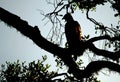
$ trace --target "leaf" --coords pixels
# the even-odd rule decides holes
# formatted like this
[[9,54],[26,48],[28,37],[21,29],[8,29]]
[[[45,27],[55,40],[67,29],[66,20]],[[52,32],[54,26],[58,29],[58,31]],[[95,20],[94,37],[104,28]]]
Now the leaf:
[[46,56],[42,56],[43,60],[43,63],[46,59],[47,61],[47,56],[45,55]]
[[111,44],[109,44],[108,46],[110,49],[111,45]]
[[78,7],[76,3],[73,3],[73,10],[75,11],[77,8]]
[[119,29],[119,26],[116,26],[117,29]]
[[51,65],[47,64],[46,65],[46,69],[49,69]]
[[71,0],[68,0],[68,2],[71,2]]
[[90,35],[88,35],[87,34],[86,39],[89,39]]

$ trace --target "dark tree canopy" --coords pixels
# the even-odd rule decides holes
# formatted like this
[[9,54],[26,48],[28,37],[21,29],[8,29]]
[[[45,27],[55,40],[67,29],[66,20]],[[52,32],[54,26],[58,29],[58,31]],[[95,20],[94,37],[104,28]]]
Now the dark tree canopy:
[[[91,80],[87,78],[90,78],[92,77],[95,72],[97,72],[103,68],[107,68],[111,70],[111,71],[115,71],[119,73],[120,73],[120,67],[119,63],[120,53],[120,27],[119,23],[120,21],[118,19],[118,25],[114,27],[111,24],[111,27],[106,26],[101,23],[90,17],[89,16],[89,12],[93,12],[91,11],[94,10],[97,5],[105,5],[105,3],[110,3],[113,10],[116,11],[115,17],[119,17],[120,15],[120,1],[118,0],[53,0],[54,2],[47,0],[48,4],[50,4],[54,5],[55,9],[49,13],[43,16],[50,18],[49,19],[51,20],[52,24],[56,24],[56,20],[60,27],[56,27],[56,28],[60,28],[62,25],[60,19],[59,21],[59,17],[63,16],[65,14],[61,14],[62,11],[68,12],[73,14],[77,7],[78,8],[83,11],[86,11],[86,18],[92,22],[95,26],[95,30],[98,31],[98,30],[102,31],[100,35],[101,36],[89,38],[89,36],[85,37],[83,37],[84,40],[82,45],[78,45],[78,48],[81,50],[78,50],[75,52],[74,53],[69,50],[69,48],[65,47],[66,48],[61,47],[58,45],[51,42],[46,39],[41,35],[40,31],[37,26],[31,27],[27,22],[23,20],[19,17],[9,12],[2,8],[0,8],[0,20],[6,23],[7,25],[12,26],[22,34],[27,37],[31,40],[38,46],[43,49],[53,54],[62,60],[67,67],[68,65],[69,70],[68,71],[69,74],[73,74],[74,80],[80,81],[84,81],[84,78],[86,78],[88,79],[86,81],[89,81]],[[103,56],[104,60],[93,61],[88,64],[84,69],[81,69],[79,65],[74,60],[71,55],[77,54],[79,53],[82,55],[84,55],[80,53],[82,53],[86,51],[84,50],[88,50],[98,56]],[[95,41],[106,40],[106,42],[104,46],[113,47],[114,47],[114,49],[113,51],[109,51],[104,49],[101,49],[97,48],[95,44],[93,44]],[[11,20],[12,18],[12,22]],[[97,82],[96,80],[95,82]]]

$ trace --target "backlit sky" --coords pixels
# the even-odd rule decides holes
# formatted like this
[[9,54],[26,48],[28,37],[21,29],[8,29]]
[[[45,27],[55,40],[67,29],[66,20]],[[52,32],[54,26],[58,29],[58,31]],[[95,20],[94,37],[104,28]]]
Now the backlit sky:
[[[54,62],[53,55],[45,51],[37,46],[29,39],[20,34],[20,33],[13,28],[9,28],[5,23],[1,22],[0,23],[0,65],[3,64],[5,64],[5,61],[9,61],[13,62],[19,59],[20,61],[24,61],[29,62],[35,60],[41,59],[41,56],[44,55],[48,55],[48,60],[49,64],[53,65],[54,66],[50,69],[53,69],[55,65],[53,64]],[[21,17],[21,19],[28,21],[29,25],[33,26],[37,25],[41,31],[41,34],[46,37],[48,33],[49,30],[48,26],[50,27],[51,25],[46,25],[45,27],[45,21],[42,21],[43,17],[38,10],[38,9],[42,10],[46,13],[51,11],[53,10],[52,6],[48,5],[45,1],[46,0],[0,0],[0,7],[1,7]],[[98,5],[96,12],[90,13],[90,16],[101,22],[102,22],[106,25],[110,26],[111,22],[112,23],[115,25],[117,22],[115,21],[119,19],[113,17],[113,13],[114,14],[112,10],[108,8],[109,6],[109,4],[106,5],[108,6],[103,7],[99,7]],[[83,35],[92,34],[90,35],[95,36],[94,33],[94,27],[92,23],[87,20],[86,21],[86,17],[84,13],[82,15],[81,11],[78,10],[73,16],[75,20],[76,20],[81,24]],[[113,74],[112,72],[111,76],[104,76],[104,75],[100,73],[100,77],[99,77],[102,82],[119,82],[120,80],[120,75],[116,73],[117,74]]]

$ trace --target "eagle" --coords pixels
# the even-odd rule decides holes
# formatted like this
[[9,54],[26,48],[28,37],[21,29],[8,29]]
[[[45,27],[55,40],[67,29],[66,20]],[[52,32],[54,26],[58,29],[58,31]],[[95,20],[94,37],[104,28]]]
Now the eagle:
[[74,53],[73,57],[76,61],[77,57],[77,56],[74,54],[78,52],[79,48],[80,41],[82,40],[82,34],[80,24],[76,21],[75,21],[70,13],[68,13],[64,15],[63,18],[66,22],[65,27],[65,34],[68,45],[69,50],[73,53]]

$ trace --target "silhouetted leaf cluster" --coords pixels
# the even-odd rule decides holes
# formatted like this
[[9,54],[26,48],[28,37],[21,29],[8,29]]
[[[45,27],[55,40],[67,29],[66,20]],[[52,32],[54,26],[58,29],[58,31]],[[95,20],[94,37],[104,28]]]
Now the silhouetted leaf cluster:
[[[34,82],[43,81],[45,82],[56,81],[51,79],[55,77],[63,75],[67,77],[63,80],[79,81],[87,82],[98,82],[94,77],[94,81],[93,80],[92,76],[94,76],[93,74],[99,71],[103,68],[107,68],[116,72],[120,73],[120,67],[119,63],[120,53],[120,27],[119,22],[118,20],[118,25],[114,26],[111,23],[111,27],[106,26],[102,23],[101,23],[90,17],[89,18],[89,14],[90,10],[94,10],[97,5],[103,5],[107,2],[111,3],[111,8],[112,8],[118,11],[117,12],[114,16],[118,16],[120,15],[120,11],[119,9],[120,5],[120,1],[118,0],[57,0],[52,0],[54,1],[53,6],[55,7],[54,11],[45,15],[44,16],[49,18],[53,25],[52,30],[53,30],[52,38],[54,35],[60,37],[56,37],[58,41],[58,38],[63,39],[59,36],[62,34],[63,37],[64,33],[65,32],[61,33],[61,31],[62,24],[59,18],[60,17],[65,14],[61,14],[62,10],[66,11],[66,13],[70,13],[74,14],[74,11],[78,8],[84,11],[84,10],[88,12],[86,12],[86,18],[92,22],[95,26],[96,34],[99,30],[101,34],[97,37],[89,38],[89,33],[88,35],[84,37],[85,41],[83,41],[79,47],[80,50],[77,52],[71,53],[66,43],[66,48],[63,48],[58,45],[56,45],[54,40],[51,38],[51,42],[47,40],[41,35],[39,30],[37,26],[33,27],[29,25],[28,24],[27,22],[23,20],[19,17],[7,11],[2,8],[0,8],[0,19],[7,24],[14,27],[15,28],[19,31],[25,36],[32,40],[35,44],[58,57],[59,58],[55,61],[60,65],[65,65],[69,67],[68,73],[73,75],[72,77],[65,73],[63,74],[59,74],[55,72],[49,72],[48,69],[51,66],[47,64],[43,65],[44,59],[45,61],[47,57],[43,57],[43,61],[38,61],[36,64],[35,61],[31,62],[27,67],[24,63],[20,64],[19,65],[19,61],[18,61],[14,63],[7,62],[7,68],[1,71],[1,76],[3,80],[7,80],[8,82],[15,81],[25,81],[29,82],[32,81]],[[93,54],[97,55],[98,56],[103,56],[103,58],[108,58],[104,60],[92,61],[83,69],[79,68],[80,64],[81,66],[81,61],[77,63],[73,60],[74,59],[70,56],[80,52],[80,56],[84,55],[83,52],[87,49],[93,52]],[[104,45],[102,46],[112,48],[114,47],[114,51],[111,51],[103,49],[97,48],[93,43],[97,41],[102,41],[100,40],[104,40],[106,41]],[[84,81],[84,78],[88,78],[86,79]],[[1,66],[4,68],[4,65]],[[61,78],[60,81],[62,81]],[[12,19],[13,21],[10,20]]]
[[51,67],[50,66],[49,64],[44,64],[44,63],[46,60],[45,56],[44,56],[42,61],[38,60],[36,63],[35,61],[31,62],[27,65],[26,66],[24,61],[21,65],[18,59],[18,61],[13,63],[7,62],[6,61],[7,67],[4,66],[6,65],[2,65],[2,69],[0,73],[1,79],[0,79],[1,81],[0,82],[52,82],[51,77],[52,77],[57,73],[55,72],[50,72],[47,70]]

